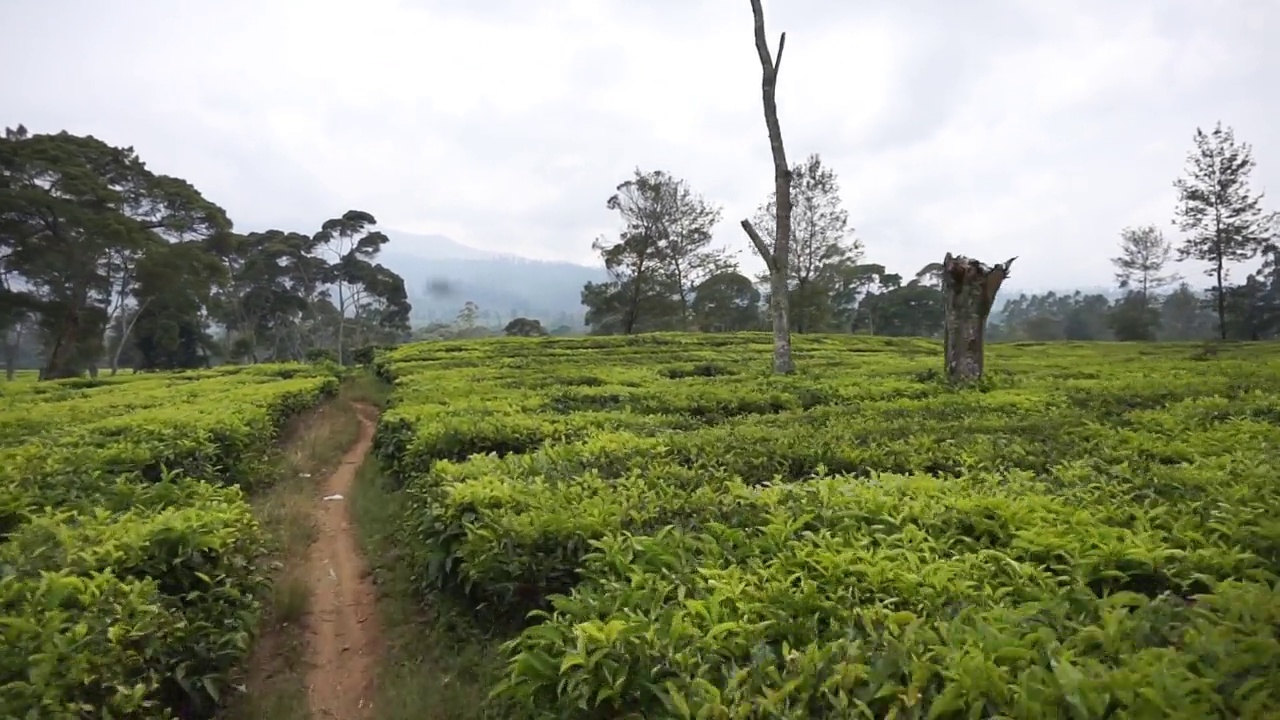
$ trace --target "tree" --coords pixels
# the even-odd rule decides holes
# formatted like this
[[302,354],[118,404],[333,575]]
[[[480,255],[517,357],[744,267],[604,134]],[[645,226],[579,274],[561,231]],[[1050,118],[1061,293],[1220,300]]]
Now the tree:
[[1215,279],[1215,295],[1219,334],[1222,339],[1227,339],[1227,309],[1226,282],[1229,272],[1228,263],[1250,260],[1275,241],[1277,219],[1275,213],[1263,213],[1261,204],[1264,194],[1253,194],[1248,185],[1249,175],[1255,165],[1250,144],[1236,142],[1233,130],[1219,123],[1209,134],[1197,127],[1194,137],[1195,150],[1189,154],[1185,176],[1174,181],[1179,197],[1174,224],[1189,235],[1178,249],[1178,260],[1193,258],[1209,263],[1206,273]]
[[1107,316],[1107,324],[1118,341],[1151,341],[1156,339],[1161,318],[1159,310],[1141,290],[1133,290],[1111,308]]
[[512,320],[505,326],[503,331],[507,336],[524,337],[540,337],[548,334],[539,320],[522,317],[517,317]]
[[1109,339],[1112,332],[1107,319],[1113,308],[1109,298],[1101,294],[1085,294],[1077,291],[1068,296],[1060,296],[1062,303],[1062,327],[1063,335],[1066,340],[1081,341],[1092,341]]
[[378,223],[372,214],[351,209],[340,217],[327,220],[315,237],[316,245],[334,259],[324,273],[323,281],[335,287],[338,297],[336,307],[338,312],[336,347],[339,364],[345,364],[344,339],[348,311],[354,308],[353,299],[364,278],[369,276],[372,265],[371,261],[389,240],[385,234],[368,229]]
[[1163,270],[1171,258],[1173,252],[1172,247],[1157,227],[1150,225],[1134,228],[1126,228],[1121,232],[1120,255],[1110,260],[1117,269],[1115,276],[1120,288],[1134,290],[1110,310],[1107,322],[1117,340],[1125,341],[1155,340],[1161,315],[1153,302],[1152,294],[1178,279],[1176,275],[1162,275]]
[[1185,282],[1181,282],[1178,286],[1164,298],[1160,306],[1159,339],[1163,341],[1182,341],[1207,339],[1215,334],[1215,315],[1207,309],[1212,303],[1207,304],[1201,296]]
[[456,325],[463,331],[475,329],[479,315],[479,308],[475,302],[468,300],[460,310],[456,319]]
[[[841,331],[856,332],[860,329],[868,329],[874,325],[870,317],[863,319],[862,314],[875,311],[864,302],[872,293],[872,288],[889,277],[884,266],[879,264],[861,264],[841,263],[834,269],[837,276],[831,297],[831,301],[835,324]],[[894,286],[900,285],[901,278],[895,275]]]
[[738,272],[725,272],[710,277],[697,287],[693,305],[694,319],[699,330],[709,332],[727,332],[758,329],[760,322],[760,309],[761,293],[750,279]]
[[788,316],[789,293],[788,288],[791,223],[791,171],[787,162],[777,113],[776,96],[777,75],[785,45],[785,32],[781,35],[776,56],[772,55],[768,46],[761,0],[751,0],[754,22],[755,45],[762,70],[762,96],[765,119],[773,158],[775,186],[775,235],[773,247],[769,247],[748,219],[742,220],[741,225],[764,261],[770,277],[770,304],[774,338],[773,371],[778,374],[788,374],[794,372]]
[[140,369],[175,369],[201,367],[209,365],[209,350],[215,343],[206,330],[206,311],[214,288],[224,277],[222,264],[198,240],[168,244],[163,250],[150,253],[141,259],[137,267],[137,281],[132,291],[137,309],[128,320],[123,337],[111,357],[112,374],[118,369],[120,355],[125,345],[125,339],[131,336],[138,355],[136,367]]
[[980,379],[984,368],[984,347],[986,322],[1000,286],[1008,276],[1014,258],[990,268],[976,260],[947,253],[943,262],[943,291],[945,302],[945,367],[948,377],[954,381],[966,382]]
[[[851,230],[848,226],[848,213],[841,205],[838,180],[833,169],[823,166],[819,156],[814,154],[792,168],[791,192],[792,196],[789,271],[789,316],[796,333],[813,332],[828,329],[836,313],[831,301],[841,279],[840,267],[855,264],[861,254],[860,243],[850,237]],[[764,239],[776,239],[776,194],[772,194],[760,208],[753,223]]]
[[393,344],[407,339],[410,329],[410,318],[412,310],[403,278],[381,264],[371,263],[360,268],[354,276],[357,280],[353,303],[355,310],[355,326],[357,342],[385,344]]
[[21,126],[7,130],[0,144],[0,230],[4,251],[4,273],[21,280],[23,295],[36,314],[46,354],[41,376],[48,379],[74,376],[86,369],[95,371],[113,315],[126,312],[137,263],[150,252],[162,252],[169,242],[207,239],[231,229],[225,213],[183,180],[150,172],[132,148],[115,148],[93,137],[66,133],[33,135]]
[[322,306],[330,303],[319,297],[321,285],[331,265],[323,259],[315,256],[319,243],[318,237],[299,233],[270,230],[262,233],[235,234],[214,238],[208,243],[210,251],[223,265],[223,281],[210,298],[210,313],[225,329],[223,353],[229,358],[259,361],[260,353],[267,350],[272,358],[303,359],[307,350],[326,343],[322,330],[329,318]]
[[696,288],[710,277],[733,268],[733,264],[725,250],[711,247],[712,233],[721,216],[720,208],[709,203],[690,189],[685,181],[656,173],[651,187],[659,194],[659,201],[668,208],[663,216],[657,257],[667,281],[675,292],[680,314],[680,329],[687,329],[692,321],[692,306]]
[[[61,378],[95,371],[105,356],[114,373],[123,358],[133,355],[145,367],[186,367],[220,353],[227,358],[300,359],[316,348],[336,345],[345,358],[349,325],[360,337],[390,338],[406,334],[410,309],[401,277],[371,261],[387,238],[366,229],[375,222],[370,214],[354,210],[326,223],[314,236],[278,231],[237,234],[223,211],[183,180],[151,172],[132,149],[113,147],[94,138],[66,133],[33,135],[21,126],[7,130],[0,142],[0,329],[5,339],[5,359],[12,365],[22,346],[43,345],[42,378]],[[222,327],[221,339],[209,333],[213,322]],[[316,256],[328,250],[334,261]],[[336,290],[337,304],[328,298]]]
[[624,224],[617,243],[609,244],[601,237],[592,245],[602,258],[612,280],[606,283],[589,283],[584,287],[582,301],[588,308],[588,325],[615,327],[624,334],[649,330],[686,328],[691,318],[694,289],[705,279],[732,266],[723,250],[711,248],[712,230],[721,212],[692,191],[685,182],[660,171],[644,173],[637,169],[632,178],[620,184],[605,205],[610,209],[618,211]]
[[921,283],[912,282],[875,293],[870,293],[862,299],[860,317],[866,320],[862,326],[869,334],[891,336],[936,337],[944,328],[945,311],[942,293],[937,289]]
[[633,317],[628,311],[629,295],[621,282],[616,280],[602,283],[587,282],[581,292],[581,303],[587,310],[584,317],[584,322],[590,329],[590,333],[596,335],[628,334],[625,329],[624,320]]
[[1151,295],[1178,279],[1176,274],[1162,275],[1163,270],[1170,260],[1173,252],[1171,245],[1156,226],[1149,225],[1136,228],[1126,228],[1122,231],[1120,244],[1121,254],[1110,261],[1117,267],[1115,277],[1121,289],[1134,288],[1143,302],[1150,306]]

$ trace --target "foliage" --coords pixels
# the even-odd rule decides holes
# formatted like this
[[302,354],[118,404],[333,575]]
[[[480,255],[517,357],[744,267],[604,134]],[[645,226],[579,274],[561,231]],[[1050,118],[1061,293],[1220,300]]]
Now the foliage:
[[[836,173],[829,167],[823,165],[819,155],[813,154],[792,168],[788,285],[790,289],[789,310],[792,326],[796,332],[821,332],[838,326],[840,318],[834,302],[843,270],[856,265],[862,253],[861,243],[852,236],[847,210],[843,208]],[[776,236],[776,190],[757,211],[753,223],[767,242],[772,244]]]
[[1277,236],[1277,214],[1263,212],[1261,205],[1262,194],[1255,195],[1249,187],[1249,176],[1255,165],[1250,144],[1236,141],[1233,130],[1219,123],[1209,134],[1197,127],[1194,137],[1195,150],[1188,155],[1186,175],[1175,180],[1174,185],[1179,194],[1175,224],[1188,235],[1178,250],[1179,259],[1193,258],[1210,264],[1205,273],[1215,278],[1216,305],[1221,339],[1227,339],[1226,293],[1229,263],[1250,260],[1275,243]]
[[1118,341],[1155,341],[1160,322],[1160,314],[1158,309],[1150,304],[1148,299],[1141,291],[1135,290],[1113,305],[1107,317],[1107,324]]
[[687,329],[692,322],[695,291],[707,279],[732,267],[725,251],[711,247],[712,230],[720,217],[720,210],[699,196],[684,182],[662,171],[643,173],[637,169],[633,178],[620,184],[605,205],[619,213],[624,226],[617,243],[610,244],[601,237],[593,244],[611,278],[607,283],[587,283],[582,292],[582,303],[588,308],[586,323],[600,331],[630,333],[651,329]]
[[795,343],[807,373],[773,378],[761,365],[772,344],[765,333],[431,343],[399,347],[377,357],[377,372],[394,383],[392,403],[377,433],[376,451],[410,499],[399,542],[424,593],[446,593],[469,600],[479,613],[512,627],[508,673],[496,694],[529,717],[1262,717],[1280,712],[1280,595],[1280,496],[1271,469],[1280,458],[1280,356],[1268,345],[1222,346],[1214,357],[1196,361],[1193,345],[1004,344],[989,348],[991,371],[981,385],[962,392],[931,376],[940,350],[933,340],[804,335]]
[[504,329],[504,333],[508,336],[529,337],[538,337],[547,335],[546,331],[538,320],[520,317],[514,319],[507,324]]
[[708,278],[695,288],[692,309],[695,326],[702,331],[728,332],[759,329],[762,323],[760,308],[761,294],[750,279],[740,273],[734,271],[717,273]]
[[1153,293],[1177,280],[1177,275],[1163,275],[1164,268],[1170,262],[1173,251],[1172,246],[1155,225],[1135,228],[1126,228],[1122,231],[1120,244],[1121,254],[1110,261],[1117,269],[1115,277],[1120,289],[1133,289],[1140,293],[1143,301],[1149,301]]
[[263,481],[273,441],[289,418],[338,389],[335,375],[302,365],[258,365],[181,373],[7,384],[0,393],[0,618],[0,637],[0,717],[210,717],[226,687],[231,669],[246,657],[265,579],[255,561],[263,551],[263,537],[240,487]]
[[0,137],[0,308],[0,330],[10,373],[24,346],[29,354],[39,349],[43,378],[76,377],[106,364],[114,373],[126,358],[135,369],[182,369],[209,366],[211,356],[300,360],[310,348],[326,347],[345,360],[348,336],[354,336],[355,344],[400,340],[407,336],[410,307],[402,278],[373,261],[387,238],[370,228],[376,221],[371,214],[354,210],[325,223],[314,236],[276,230],[236,234],[224,211],[184,180],[152,172],[131,148],[113,147],[89,135],[31,134],[22,125]]

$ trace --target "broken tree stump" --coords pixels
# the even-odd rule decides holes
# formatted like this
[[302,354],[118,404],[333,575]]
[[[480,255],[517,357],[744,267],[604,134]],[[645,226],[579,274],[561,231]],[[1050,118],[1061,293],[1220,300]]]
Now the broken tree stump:
[[1009,275],[1009,270],[1015,257],[989,268],[979,261],[963,256],[953,256],[949,251],[943,261],[942,282],[946,306],[944,344],[946,376],[953,382],[970,382],[978,379],[983,375],[985,330],[988,317],[1001,284]]

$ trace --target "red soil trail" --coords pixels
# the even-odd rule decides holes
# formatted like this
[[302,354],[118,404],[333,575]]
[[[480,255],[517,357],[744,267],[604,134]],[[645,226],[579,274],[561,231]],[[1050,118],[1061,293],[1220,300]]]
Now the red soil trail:
[[316,720],[366,720],[371,717],[380,637],[375,610],[375,588],[361,556],[349,509],[357,471],[371,447],[377,412],[368,405],[356,405],[362,425],[358,440],[346,453],[341,464],[322,485],[323,496],[342,495],[342,500],[321,501],[317,518],[318,535],[309,552],[311,600],[305,623],[307,630],[308,697],[312,717]]

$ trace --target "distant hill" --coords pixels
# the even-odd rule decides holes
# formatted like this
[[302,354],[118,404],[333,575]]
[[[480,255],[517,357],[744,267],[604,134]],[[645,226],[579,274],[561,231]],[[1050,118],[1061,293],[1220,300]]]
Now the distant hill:
[[511,254],[493,253],[472,248],[440,235],[422,235],[384,230],[390,239],[377,260],[404,278],[413,309],[412,322],[416,327],[435,322],[451,322],[467,301],[474,301],[480,309],[482,325],[501,326],[514,317],[524,316],[540,320],[547,327],[567,325],[576,329],[582,328],[585,310],[580,301],[581,288],[588,282],[603,281],[607,276],[603,268],[560,262],[539,261]]
[[[442,235],[422,235],[391,230],[383,230],[391,240],[377,260],[403,277],[413,307],[412,322],[416,327],[435,322],[452,322],[468,299],[480,307],[482,325],[501,326],[514,317],[528,317],[540,320],[547,328],[566,324],[576,330],[584,328],[583,318],[586,308],[580,302],[580,291],[587,282],[599,282],[608,279],[604,269],[574,263],[536,260],[513,254],[490,252],[470,247]],[[1043,294],[1052,289],[1011,286],[1002,288],[992,315],[999,319],[1005,303],[1021,294]],[[1076,288],[1051,288],[1059,295],[1069,295],[1077,291],[1087,294],[1103,294],[1113,301],[1123,296],[1123,291],[1103,286]]]

